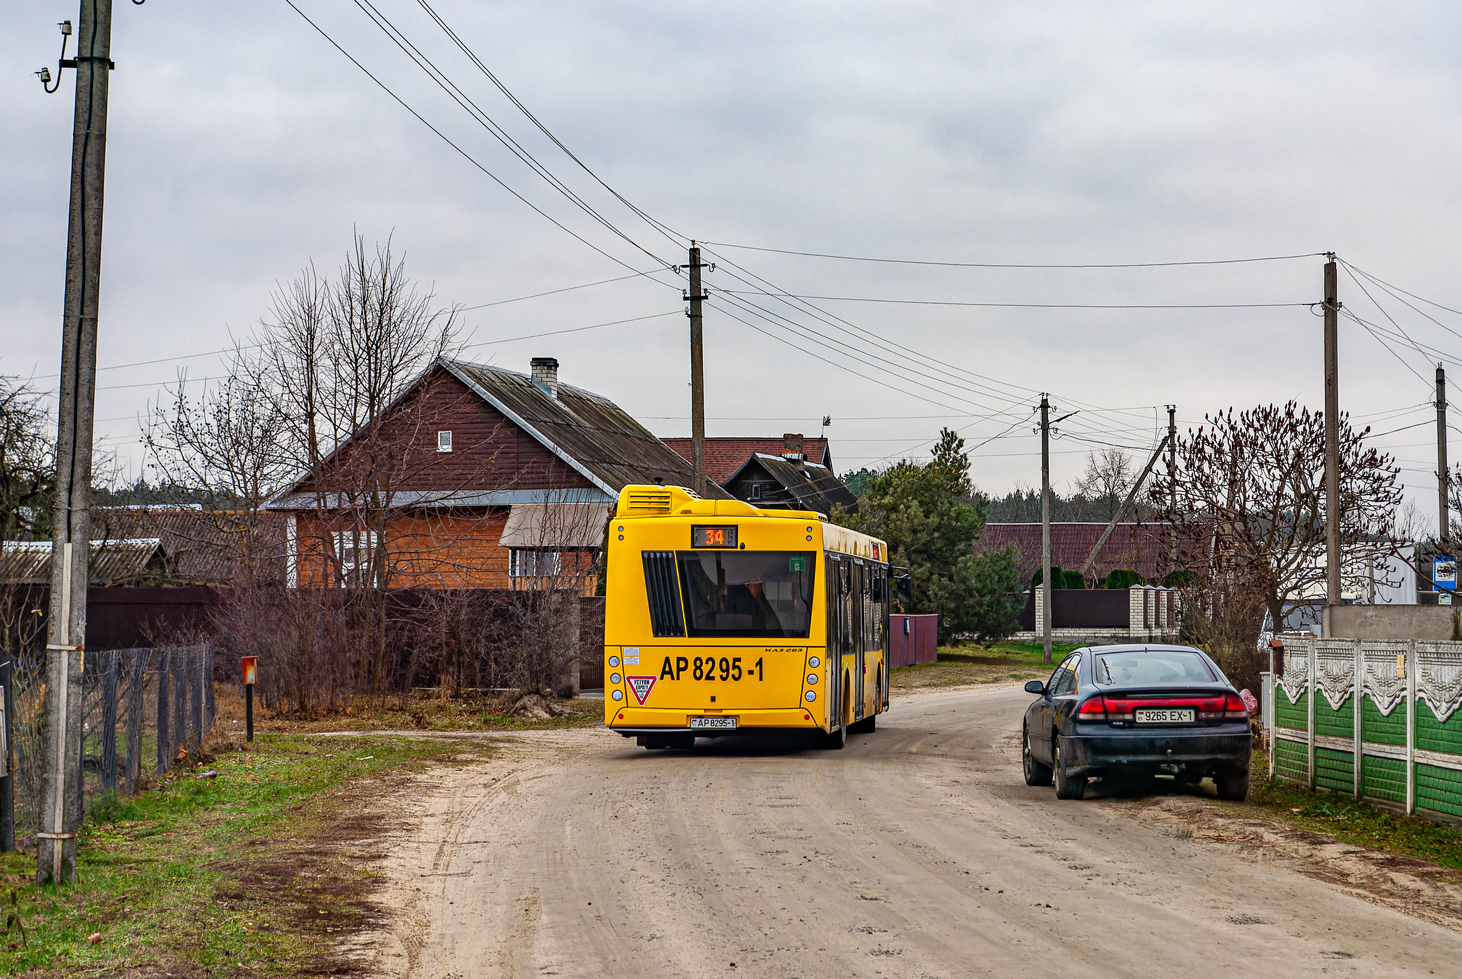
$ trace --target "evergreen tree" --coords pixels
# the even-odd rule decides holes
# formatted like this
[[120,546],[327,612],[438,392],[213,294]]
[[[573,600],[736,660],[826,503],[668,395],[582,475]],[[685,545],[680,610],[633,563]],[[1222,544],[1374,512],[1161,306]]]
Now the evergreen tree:
[[889,562],[910,568],[913,597],[906,610],[913,613],[938,613],[941,617],[941,630],[947,635],[968,634],[985,643],[1008,635],[1016,628],[1015,617],[1023,599],[1018,595],[1018,557],[1014,548],[980,554],[973,553],[972,544],[984,526],[990,502],[971,485],[964,440],[951,430],[943,428],[929,464],[921,465],[906,460],[869,476],[857,514],[839,514],[834,518],[845,525],[885,540],[890,548]]

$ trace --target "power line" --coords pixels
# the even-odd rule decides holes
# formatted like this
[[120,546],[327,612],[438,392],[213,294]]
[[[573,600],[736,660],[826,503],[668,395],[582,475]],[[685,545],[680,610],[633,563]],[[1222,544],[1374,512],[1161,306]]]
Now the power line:
[[1214,260],[1132,263],[1035,264],[1023,263],[981,263],[885,258],[806,251],[721,242],[706,242],[702,244],[720,247],[788,255],[860,262],[939,267],[1007,269],[1113,269],[1206,266],[1280,261],[1326,256],[1324,252]]
[[425,0],[418,0],[419,4],[448,37],[493,84],[508,99],[530,120],[536,128],[596,182],[624,205],[675,244],[683,246],[688,236],[676,232],[635,205],[606,182],[574,153],[551,131],[515,96],[446,22]]
[[[955,381],[948,380],[906,364],[863,349],[839,345],[826,335],[736,296],[723,293],[733,303],[747,312],[771,324],[888,375],[903,380],[917,381],[913,375],[959,391],[986,396],[995,392],[986,392]],[[938,392],[984,409],[989,410],[991,406],[959,393]]]
[[672,316],[682,315],[682,310],[674,310],[573,328],[542,332],[514,337],[498,338],[463,344],[462,349],[468,349],[504,343],[583,332],[608,327]]
[[333,47],[344,56],[383,91],[473,166],[514,197],[559,229],[597,253],[618,265],[637,272],[631,265],[612,255],[573,231],[515,190],[472,156],[429,121],[363,65],[308,16],[291,0],[284,1],[288,5]]
[[1059,309],[1134,310],[1281,308],[1314,306],[1313,302],[1162,304],[1021,303],[904,299],[795,294],[787,293],[770,294],[763,291],[749,292],[742,290],[720,290],[724,293],[738,294],[773,295],[777,298],[792,298],[804,300],[853,302],[877,304],[915,305],[953,307]]
[[[657,274],[662,270],[649,270],[573,286],[565,287],[508,299],[460,307],[461,312],[487,308],[585,289],[606,284],[615,283]],[[658,280],[650,279],[656,284],[672,288],[676,287]]]
[[510,135],[447,76],[369,0],[354,0],[357,7],[440,88],[516,157],[563,196],[612,233],[667,268],[672,264],[653,254],[607,219],[555,175]]
[[[911,347],[878,336],[845,318],[829,312],[803,299],[773,283],[749,269],[713,251],[705,249],[731,268],[743,271],[757,281],[755,282],[733,272],[727,272],[731,277],[796,310],[809,313],[817,320],[851,336],[856,335],[873,340],[874,344],[890,352],[897,350],[924,361],[930,368],[949,376],[957,373],[976,380],[978,386],[985,387],[992,396],[1009,398],[1012,392],[1019,392],[1022,398],[1037,394],[1035,390],[957,367],[947,366],[945,361],[931,357]],[[1131,413],[1124,409],[1110,409],[1066,399],[1098,413]],[[978,382],[988,382],[1008,390],[999,391]]]

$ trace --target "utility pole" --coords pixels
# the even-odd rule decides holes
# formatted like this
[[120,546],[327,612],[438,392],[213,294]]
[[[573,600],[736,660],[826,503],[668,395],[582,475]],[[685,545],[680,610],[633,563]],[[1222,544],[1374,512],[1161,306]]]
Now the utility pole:
[[[1341,521],[1339,471],[1338,325],[1337,267],[1333,253],[1328,253],[1324,271],[1324,348],[1325,496],[1326,504],[1325,523],[1327,560],[1326,573],[1326,608],[1341,605]],[[1327,613],[1324,631],[1328,637],[1331,633]]]
[[1441,555],[1445,557],[1451,554],[1449,539],[1449,479],[1446,432],[1446,412],[1445,373],[1442,365],[1439,361],[1436,370],[1437,449],[1438,463],[1438,486],[1439,540]]
[[76,87],[56,459],[56,476],[47,642],[45,716],[43,746],[42,831],[37,833],[37,882],[43,884],[75,881],[76,832],[81,818],[80,786],[75,774],[81,769],[80,708],[86,620],[98,297],[101,251],[106,130],[112,0],[81,0],[76,58],[61,65],[76,69]]
[[701,271],[701,252],[693,240],[689,252],[689,290],[688,294],[690,327],[692,405],[692,461],[694,477],[694,491],[704,497],[707,493],[705,466],[704,370],[703,361],[703,301],[706,297],[702,292]]
[[1176,405],[1167,405],[1169,419],[1168,432],[1168,458],[1170,501],[1170,517],[1169,548],[1170,570],[1177,570],[1177,526],[1176,522],[1177,502],[1176,471]]
[[1040,406],[1042,494],[1041,498],[1042,516],[1042,610],[1040,626],[1043,648],[1043,663],[1052,663],[1052,613],[1050,513],[1049,442],[1050,421],[1049,417],[1050,405],[1047,395],[1043,394]]

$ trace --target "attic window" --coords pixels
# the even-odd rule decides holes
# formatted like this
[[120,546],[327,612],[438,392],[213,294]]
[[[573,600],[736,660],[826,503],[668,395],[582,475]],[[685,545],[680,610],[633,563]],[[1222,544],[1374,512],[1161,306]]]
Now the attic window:
[[750,489],[750,497],[752,501],[760,501],[762,498],[762,486],[758,483],[753,483]]
[[449,453],[453,451],[453,447],[452,430],[437,431],[437,451],[440,453]]

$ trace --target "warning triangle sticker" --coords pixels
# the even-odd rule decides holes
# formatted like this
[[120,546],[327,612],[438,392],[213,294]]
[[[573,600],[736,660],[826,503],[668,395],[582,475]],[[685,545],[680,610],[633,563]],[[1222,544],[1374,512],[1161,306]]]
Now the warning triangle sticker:
[[643,706],[657,679],[653,676],[627,676],[626,678],[639,705]]

